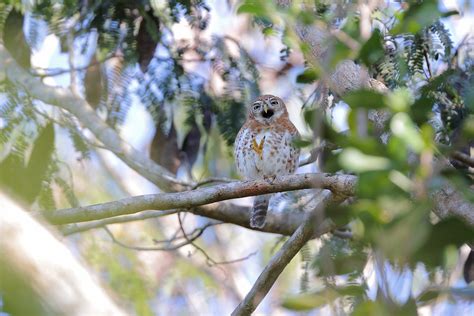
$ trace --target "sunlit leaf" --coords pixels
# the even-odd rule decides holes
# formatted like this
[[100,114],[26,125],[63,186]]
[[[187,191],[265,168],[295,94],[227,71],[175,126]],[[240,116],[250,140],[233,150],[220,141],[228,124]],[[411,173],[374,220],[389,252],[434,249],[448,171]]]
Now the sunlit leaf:
[[357,306],[352,314],[354,316],[387,316],[391,315],[387,309],[380,303],[376,301],[365,301]]
[[355,90],[357,91],[350,92],[343,97],[343,100],[352,108],[360,108],[375,109],[382,108],[386,106],[386,101],[384,95],[372,90]]
[[386,96],[387,104],[393,111],[399,112],[404,111],[404,112],[408,110],[410,106],[413,102],[413,97],[410,91],[406,88],[399,88],[390,93]]
[[319,78],[319,75],[315,68],[308,68],[310,69],[306,69],[303,73],[298,75],[296,79],[298,83],[311,83],[315,81]]
[[345,169],[357,172],[363,172],[375,170],[384,170],[390,167],[390,160],[386,158],[382,157],[367,155],[358,150],[354,148],[347,148],[340,154],[339,158],[339,162]]
[[241,4],[237,10],[237,13],[241,14],[243,13],[247,13],[252,14],[258,16],[265,16],[268,14],[267,7],[265,1],[246,0]]
[[417,152],[421,152],[424,147],[424,142],[420,134],[415,125],[408,115],[401,112],[394,115],[390,123],[390,127],[393,134],[397,136],[406,144],[413,150]]

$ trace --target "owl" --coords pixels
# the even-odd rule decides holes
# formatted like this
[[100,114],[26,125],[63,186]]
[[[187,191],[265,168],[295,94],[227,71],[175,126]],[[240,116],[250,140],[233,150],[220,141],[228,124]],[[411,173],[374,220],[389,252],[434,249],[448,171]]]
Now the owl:
[[[256,179],[266,179],[272,181],[278,176],[291,174],[295,172],[298,163],[299,153],[299,149],[293,144],[293,139],[299,135],[298,131],[289,119],[288,113],[285,105],[281,99],[272,95],[264,95],[259,97],[252,103],[248,109],[247,120],[240,130],[236,138],[234,146],[234,154],[237,168],[242,177],[247,180]],[[250,218],[250,226],[253,228],[261,228],[264,226],[269,202],[271,194],[256,196]]]

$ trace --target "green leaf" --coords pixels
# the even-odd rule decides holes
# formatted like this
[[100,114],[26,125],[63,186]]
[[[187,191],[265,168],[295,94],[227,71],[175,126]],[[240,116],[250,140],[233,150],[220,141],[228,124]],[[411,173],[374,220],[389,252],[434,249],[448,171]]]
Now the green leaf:
[[437,287],[429,288],[421,293],[415,300],[422,305],[428,304],[439,296],[443,294],[448,294],[452,300],[462,299],[463,300],[473,302],[474,300],[474,287],[467,286],[463,288],[449,288]]
[[278,32],[272,27],[264,27],[262,31],[263,35],[268,36],[274,36],[278,35]]
[[307,147],[313,144],[313,141],[310,139],[297,138],[293,140],[293,144],[297,147],[302,148]]
[[410,107],[410,106],[413,102],[413,96],[408,88],[399,88],[390,93],[386,95],[387,104],[393,111],[398,112],[407,111]]
[[339,205],[334,205],[334,207],[330,210],[332,211],[326,215],[333,221],[336,226],[343,226],[350,222],[352,219],[351,209],[347,206]]
[[360,173],[359,180],[357,186],[358,197],[363,198],[376,198],[383,194],[395,194],[398,190],[390,180],[389,177],[389,171],[385,170],[379,170],[375,171],[371,171]]
[[352,108],[362,108],[373,109],[384,108],[386,105],[386,99],[384,95],[372,90],[360,89],[362,90],[358,90],[350,92],[343,97],[343,100]]
[[383,45],[383,38],[379,30],[375,29],[371,36],[364,44],[361,48],[359,52],[359,58],[366,66],[371,67],[379,60],[384,57],[385,51]]
[[297,82],[306,84],[307,83],[311,83],[315,81],[319,78],[319,74],[317,70],[313,68],[307,68],[309,69],[305,69],[303,73],[298,75],[296,79]]
[[351,57],[356,57],[352,55],[356,52],[354,52],[346,45],[337,39],[334,45],[333,52],[330,57],[329,67],[330,66],[333,70],[338,64],[338,63],[345,59],[347,59]]
[[406,163],[408,154],[408,150],[404,144],[403,140],[398,137],[394,136],[389,138],[387,146],[388,155],[392,160],[392,162],[397,162],[397,165],[406,166]]
[[406,113],[401,112],[394,115],[390,123],[390,127],[393,134],[398,137],[408,146],[417,153],[421,152],[424,148],[425,144],[421,135],[416,126],[410,118]]
[[391,164],[389,159],[383,157],[377,156],[367,155],[357,149],[351,147],[346,149],[340,154],[339,158],[339,162],[345,169],[356,172],[363,172],[375,170],[385,170],[389,168]]
[[413,258],[413,262],[420,261],[431,267],[441,266],[446,259],[444,249],[449,246],[452,245],[457,247],[465,243],[474,242],[474,229],[460,220],[453,218],[448,219],[438,223],[432,227],[430,235],[418,250]]
[[433,0],[426,0],[424,1],[410,4],[409,9],[402,14],[397,16],[398,22],[395,26],[390,32],[393,36],[394,35],[405,33],[410,33],[414,34],[418,32],[423,28],[430,25],[437,19],[441,16],[441,14],[438,9],[437,1]]
[[416,298],[416,302],[424,304],[428,303],[433,300],[437,298],[441,293],[442,292],[438,289],[428,289],[424,291]]
[[[344,296],[354,296],[359,297],[364,295],[365,291],[365,290],[361,285],[357,285],[351,284],[350,285],[338,287],[334,289],[341,295]],[[363,262],[366,263],[366,261]]]
[[258,16],[266,16],[268,13],[265,3],[265,1],[257,1],[247,0],[241,5],[239,7],[237,11],[238,14],[247,13],[252,14]]
[[365,301],[357,306],[352,314],[354,316],[386,316],[390,315],[389,311],[380,303],[376,301]]
[[423,96],[416,100],[415,103],[411,106],[410,111],[410,116],[413,120],[415,122],[420,125],[426,122],[432,117],[433,111],[433,107],[435,103],[435,102],[434,98],[430,97]]
[[[367,257],[365,253],[355,253],[351,255],[336,257],[333,261],[335,274],[339,275],[343,275],[355,272],[361,272],[367,263]],[[351,293],[355,292],[360,294],[360,288],[357,292],[355,288],[348,288],[343,290],[343,293]],[[344,294],[347,295],[356,295],[354,294]]]
[[308,25],[312,24],[315,20],[315,16],[313,12],[311,11],[300,11],[297,17],[298,21],[306,25]]
[[288,309],[302,311],[306,310],[310,310],[318,307],[323,306],[333,301],[339,297],[338,293],[332,289],[327,288],[322,291],[315,293],[307,293],[295,296],[289,297],[283,301],[282,306]]
[[455,15],[459,15],[460,13],[459,11],[455,10],[451,10],[446,12],[441,13],[441,17],[444,18],[445,18]]
[[390,215],[380,206],[382,220],[386,218],[387,224],[381,229],[373,226],[373,240],[377,243],[379,248],[385,256],[400,263],[412,262],[413,256],[427,240],[431,230],[431,226],[427,219],[425,212],[427,208],[425,204],[421,207],[413,208],[406,213],[392,219]]

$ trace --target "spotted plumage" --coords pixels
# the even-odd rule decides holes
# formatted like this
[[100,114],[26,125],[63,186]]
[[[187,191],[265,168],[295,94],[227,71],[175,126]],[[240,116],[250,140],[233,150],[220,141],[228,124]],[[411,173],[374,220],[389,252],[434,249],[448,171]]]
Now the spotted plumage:
[[[240,130],[236,138],[234,152],[237,168],[242,177],[246,179],[273,179],[280,175],[285,175],[294,173],[297,166],[299,155],[299,149],[293,145],[293,139],[299,135],[297,130],[289,119],[287,110],[285,105],[281,99],[272,95],[264,95],[257,98],[249,107],[247,119],[245,123]],[[270,195],[256,196],[251,216],[250,226],[256,228],[261,228],[264,226]]]

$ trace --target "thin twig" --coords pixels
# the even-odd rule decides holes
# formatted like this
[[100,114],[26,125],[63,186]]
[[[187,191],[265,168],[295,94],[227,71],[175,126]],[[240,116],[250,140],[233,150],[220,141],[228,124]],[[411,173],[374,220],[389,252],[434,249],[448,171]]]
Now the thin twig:
[[193,189],[195,189],[201,186],[203,186],[212,183],[229,183],[238,181],[239,180],[229,178],[219,177],[212,177],[205,179],[196,183],[192,188]]
[[178,212],[178,210],[174,210],[160,211],[153,210],[151,211],[145,211],[137,214],[127,215],[115,217],[84,223],[68,225],[65,227],[61,227],[60,229],[63,235],[69,235],[90,230],[92,229],[101,228],[107,225],[137,221],[153,218],[163,217],[174,214]]
[[70,71],[70,88],[73,94],[78,95],[77,78],[74,63],[74,51],[75,53],[74,44],[74,34],[72,30],[73,29],[70,29],[67,36],[68,48],[68,63]]
[[211,267],[213,266],[230,264],[240,262],[246,260],[252,256],[256,254],[256,252],[253,252],[248,255],[244,257],[232,260],[224,261],[216,261],[208,255],[206,251],[202,248],[196,244],[195,244],[193,239],[189,238],[184,230],[180,212],[179,214],[178,212],[178,219],[180,228],[184,237],[190,245],[191,245],[198,251],[204,255],[206,259],[206,264]]
[[[38,67],[34,68],[35,72],[31,72],[31,75],[37,77],[43,78],[48,77],[53,77],[68,73],[72,71],[80,72],[85,70],[96,65],[101,64],[105,62],[110,59],[117,57],[118,55],[117,56],[115,52],[111,54],[100,60],[95,60],[84,66],[71,68],[44,68]],[[40,73],[43,72],[45,73]]]
[[310,239],[316,235],[320,235],[328,231],[332,225],[328,222],[318,223],[318,217],[321,217],[325,204],[324,202],[318,205],[313,211],[307,214],[305,220],[272,258],[258,278],[244,299],[236,308],[231,315],[234,316],[251,315],[267,294],[279,276],[287,265],[306,243]]
[[[62,122],[44,113],[37,108],[38,107],[31,106],[30,109],[47,120],[48,120],[66,129],[68,129],[72,130],[86,143],[91,147],[99,148],[101,149],[108,150],[108,148],[107,147],[97,143],[85,136],[76,124],[70,124]],[[68,114],[63,111],[63,114],[68,115]],[[72,123],[73,119],[71,119]]]
[[468,45],[468,43],[467,42],[471,35],[472,34],[468,32],[461,41],[452,57],[449,62],[451,68],[454,62],[455,62],[457,57],[458,57],[460,50],[463,46]]
[[[200,232],[203,228],[206,229],[207,227],[221,225],[226,223],[222,222],[213,222],[207,224],[203,226],[194,228],[189,234],[178,236],[178,235],[181,231],[180,227],[174,234],[173,234],[171,238],[160,240],[153,239],[154,244],[170,244],[177,241],[181,239],[186,239],[186,237],[190,235],[192,236]],[[187,215],[187,213],[184,214]]]
[[321,145],[314,148],[310,151],[310,155],[306,158],[302,159],[299,163],[299,167],[304,166],[311,163],[315,162],[318,158],[320,154],[321,154],[325,147],[325,142],[323,141]]
[[[35,67],[33,71],[30,72],[32,76],[42,78],[49,77],[53,77],[69,73],[73,71],[77,72],[81,72],[87,70],[87,69],[96,65],[101,64],[111,59],[120,56],[115,52],[102,59],[94,61],[84,66],[71,68],[51,68]],[[181,62],[190,63],[204,62],[208,61],[207,59],[197,58],[193,58],[183,59],[177,58],[175,59]],[[174,59],[171,57],[159,57],[155,56],[154,59],[158,61],[171,61]]]
[[270,254],[274,254],[274,253],[279,245],[287,240],[288,237],[283,235],[283,236],[278,237],[277,241],[276,241],[272,247],[269,252]]
[[152,247],[134,246],[128,245],[118,240],[109,229],[107,226],[104,226],[104,229],[110,237],[114,243],[124,248],[140,251],[169,251],[176,250],[184,246],[191,244],[195,240],[201,236],[208,227],[215,225],[219,223],[208,223],[199,229],[195,235],[191,237],[187,237],[185,241],[179,243],[172,246],[162,247]]
[[312,92],[306,99],[302,105],[301,108],[303,110],[309,102],[314,95],[318,92],[319,88],[319,86],[315,88]]
[[351,239],[353,238],[353,234],[352,231],[348,230],[344,230],[336,229],[332,232],[333,234],[333,235],[343,239]]
[[428,79],[432,78],[432,73],[430,64],[428,54],[426,50],[424,50],[423,55],[424,53],[424,57],[426,62],[429,75],[429,78],[426,79]]
[[69,112],[77,118],[85,128],[89,129],[99,141],[129,166],[164,191],[181,191],[192,186],[193,183],[184,182],[179,180],[170,172],[165,168],[144,155],[122,139],[118,133],[104,122],[92,109],[90,105],[81,97],[73,93],[68,89],[46,85],[19,66],[5,48],[0,42],[0,58],[3,62],[0,65],[0,73],[4,73],[10,79],[12,83],[27,90],[31,97],[42,101],[47,104],[53,105],[61,108]]

